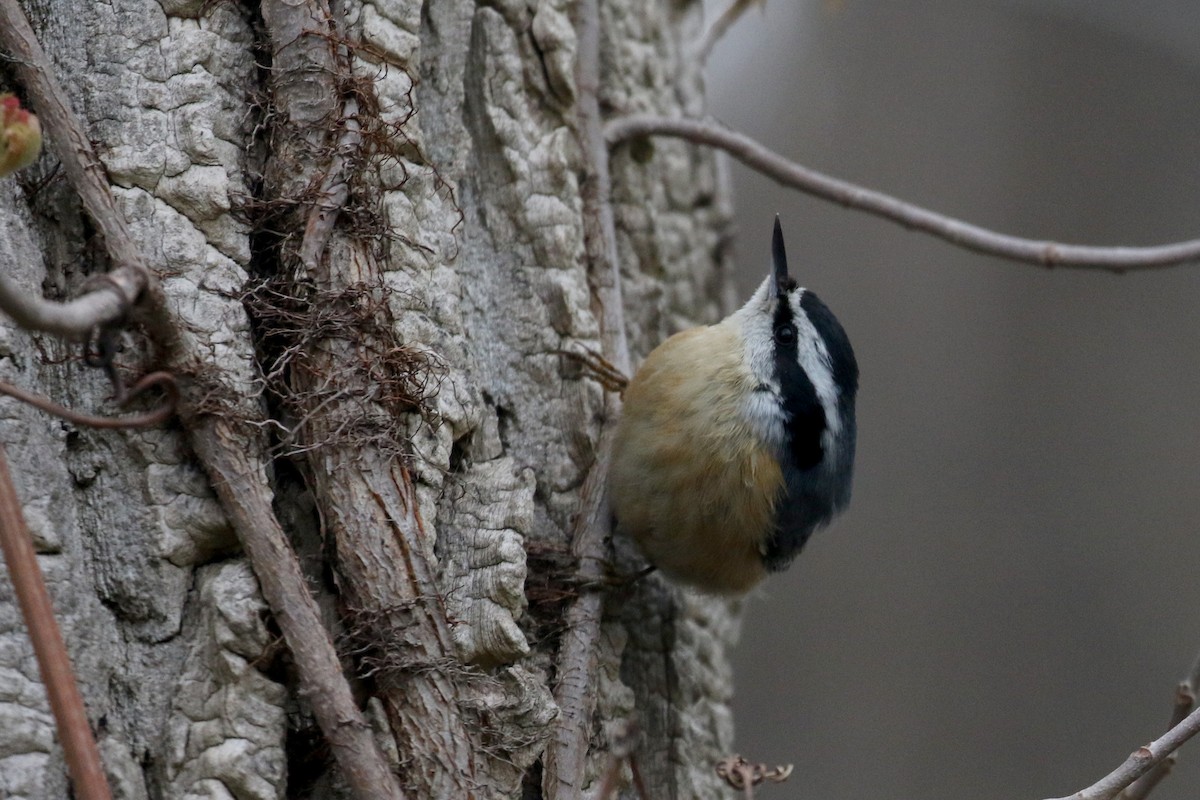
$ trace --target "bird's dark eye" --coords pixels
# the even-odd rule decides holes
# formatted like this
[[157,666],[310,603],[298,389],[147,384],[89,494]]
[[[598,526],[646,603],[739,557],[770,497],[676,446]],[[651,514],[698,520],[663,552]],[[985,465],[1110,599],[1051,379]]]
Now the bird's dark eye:
[[797,338],[797,332],[795,326],[789,323],[785,323],[775,328],[774,335],[775,341],[779,344],[785,346],[789,346],[795,343]]

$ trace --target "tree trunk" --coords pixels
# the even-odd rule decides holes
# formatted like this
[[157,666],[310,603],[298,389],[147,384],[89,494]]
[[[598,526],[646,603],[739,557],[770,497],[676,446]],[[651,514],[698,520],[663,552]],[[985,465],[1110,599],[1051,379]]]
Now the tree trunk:
[[[541,797],[543,752],[558,717],[553,695],[564,608],[576,594],[569,532],[605,420],[603,387],[565,351],[600,350],[600,317],[590,285],[580,184],[587,167],[577,128],[577,5],[561,1],[479,4],[464,0],[237,4],[197,0],[28,0],[24,6],[99,151],[137,242],[158,271],[169,306],[239,398],[188,397],[189,408],[259,423],[244,445],[249,459],[265,462],[276,511],[304,566],[357,694],[407,797]],[[326,798],[349,797],[223,508],[179,426],[135,433],[81,430],[4,399],[0,430],[117,798]],[[730,605],[682,593],[652,576],[607,599],[584,788],[594,794],[629,731],[650,798],[723,796],[711,766],[733,750],[727,651],[737,631]],[[712,156],[680,142],[660,141],[651,149],[621,148],[610,163],[628,337],[639,355],[676,330],[721,316],[726,289],[727,200]],[[699,2],[607,0],[601,4],[602,112],[700,113],[704,89],[689,49],[701,30]],[[90,224],[50,156],[0,185],[0,269],[53,298],[70,295],[107,266]],[[0,798],[56,800],[69,794],[49,710],[6,578],[0,577]],[[63,343],[0,322],[0,377],[85,409],[103,407],[107,384]],[[131,333],[121,363],[137,371],[155,348]],[[614,574],[636,571],[639,558],[618,540]],[[17,86],[0,60],[0,85]]]

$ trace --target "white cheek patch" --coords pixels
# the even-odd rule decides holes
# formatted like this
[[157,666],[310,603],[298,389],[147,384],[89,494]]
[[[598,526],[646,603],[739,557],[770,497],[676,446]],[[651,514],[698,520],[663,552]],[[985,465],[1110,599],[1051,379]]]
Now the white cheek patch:
[[768,279],[759,288],[747,303],[723,323],[735,325],[739,332],[739,337],[745,350],[745,363],[757,384],[771,386],[778,394],[778,387],[774,375],[773,314],[772,280]]

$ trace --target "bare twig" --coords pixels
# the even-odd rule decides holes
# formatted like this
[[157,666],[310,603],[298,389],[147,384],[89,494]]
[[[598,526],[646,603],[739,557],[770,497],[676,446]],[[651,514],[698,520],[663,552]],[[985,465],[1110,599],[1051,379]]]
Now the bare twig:
[[152,411],[125,417],[112,417],[93,415],[77,412],[56,403],[47,398],[27,391],[4,381],[0,381],[0,394],[8,395],[76,425],[104,429],[119,429],[152,427],[167,421],[173,415],[179,399],[178,387],[172,375],[166,372],[154,372],[145,376],[132,386],[123,398],[118,398],[118,405],[123,408],[150,389],[156,387],[160,388],[166,396],[164,403]]
[[309,213],[299,253],[299,260],[308,275],[314,274],[340,212],[350,194],[347,172],[350,154],[357,152],[362,142],[361,126],[357,118],[358,110],[357,100],[353,96],[345,98],[342,110],[342,130],[337,143],[337,147],[325,172],[318,195]]
[[7,276],[0,275],[0,308],[24,328],[44,331],[66,336],[82,337],[95,327],[116,320],[128,311],[152,282],[152,274],[132,240],[123,217],[117,208],[104,172],[80,121],[71,108],[65,93],[55,77],[47,57],[16,0],[0,0],[0,46],[12,59],[17,73],[40,120],[44,132],[58,154],[64,171],[102,235],[114,265],[105,282],[84,296],[62,304],[24,294]]
[[229,421],[216,417],[206,417],[192,428],[192,444],[208,472],[216,492],[254,568],[264,596],[286,640],[297,667],[301,695],[306,697],[346,780],[358,799],[399,800],[404,797],[376,744],[370,728],[352,696],[328,632],[322,624],[317,606],[309,591],[295,555],[273,511],[263,464],[247,456],[247,440],[255,438],[253,432],[234,429]]
[[580,364],[605,390],[623,395],[630,381],[627,375],[617,369],[600,354],[586,347],[581,351],[560,349],[554,352]]
[[1200,239],[1147,247],[1109,247],[1067,244],[1021,238],[993,231],[916,206],[889,195],[835,178],[790,161],[743,134],[729,129],[712,120],[669,118],[646,115],[632,115],[608,122],[605,133],[610,145],[652,135],[673,137],[722,149],[743,163],[785,186],[896,222],[907,228],[928,233],[970,250],[1007,259],[1044,266],[1102,270],[1120,272],[1161,268],[1200,261]]
[[[1180,724],[1195,707],[1200,680],[1200,655],[1194,662],[1187,676],[1177,685],[1171,719],[1167,729],[1173,728]],[[1177,760],[1178,750],[1172,752],[1149,771],[1131,784],[1118,795],[1118,800],[1144,800],[1150,793],[1172,770]]]
[[729,6],[714,22],[705,33],[696,50],[696,57],[702,65],[706,63],[714,47],[726,33],[749,8],[756,5],[764,9],[766,5],[766,0],[732,0]]
[[578,561],[576,579],[582,588],[565,612],[565,628],[559,646],[557,683],[555,693],[559,713],[546,754],[544,789],[549,800],[576,797],[581,793],[596,696],[596,672],[601,617],[605,591],[602,587],[607,554],[604,547],[605,535],[610,527],[607,480],[612,435],[609,431],[600,439],[599,453],[580,492],[580,510],[574,526],[572,553]]
[[[576,74],[578,97],[578,132],[586,159],[585,175],[581,187],[582,219],[589,264],[589,277],[600,306],[602,355],[616,371],[628,375],[631,371],[631,361],[625,331],[623,292],[618,258],[615,220],[610,198],[611,188],[608,147],[599,103],[600,63],[600,24],[598,0],[581,0],[579,7],[579,47]],[[618,409],[608,409],[615,414]]]
[[1137,749],[1115,770],[1091,786],[1066,797],[1053,800],[1112,800],[1126,787],[1148,772],[1156,765],[1166,758],[1200,730],[1200,708],[1192,712],[1160,738]]
[[620,787],[621,769],[625,763],[629,762],[635,792],[639,800],[649,800],[634,758],[634,751],[640,731],[635,721],[627,720],[611,737],[608,763],[601,777],[600,787],[594,796],[599,800],[614,800]]
[[631,752],[629,756],[629,763],[632,780],[636,796],[640,800],[651,800],[650,795],[640,770],[639,764],[636,752]]
[[754,787],[764,782],[781,783],[787,781],[794,769],[791,764],[768,768],[766,764],[749,762],[744,757],[735,754],[720,761],[715,768],[717,775],[731,787],[737,789],[742,789],[745,800],[752,800],[754,796]]
[[0,309],[24,329],[41,331],[62,336],[81,338],[97,325],[116,320],[123,316],[138,298],[144,282],[133,278],[137,273],[130,270],[114,270],[110,275],[113,281],[71,301],[58,303],[26,293],[8,276],[0,271]]
[[[625,332],[622,291],[613,211],[609,197],[611,185],[608,156],[599,101],[600,65],[600,21],[598,0],[582,0],[578,5],[578,54],[575,73],[578,95],[576,124],[586,165],[581,191],[585,242],[589,263],[589,277],[600,308],[602,355],[618,373],[630,373],[630,357]],[[598,591],[581,591],[565,612],[566,629],[560,643],[555,699],[560,711],[546,750],[543,789],[548,800],[580,796],[584,777],[593,710],[596,700],[596,671],[604,595]],[[577,582],[586,587],[601,579],[611,525],[606,486],[611,435],[603,435],[597,447],[598,454],[581,491],[580,506],[573,533],[572,553],[578,560]],[[619,396],[609,393],[605,399],[605,410],[610,420],[618,416],[621,404]]]
[[0,546],[37,660],[41,676],[57,726],[58,734],[76,795],[81,800],[110,800],[111,796],[105,777],[97,746],[89,725],[83,700],[73,674],[68,653],[54,614],[51,601],[9,472],[5,450],[0,445]]

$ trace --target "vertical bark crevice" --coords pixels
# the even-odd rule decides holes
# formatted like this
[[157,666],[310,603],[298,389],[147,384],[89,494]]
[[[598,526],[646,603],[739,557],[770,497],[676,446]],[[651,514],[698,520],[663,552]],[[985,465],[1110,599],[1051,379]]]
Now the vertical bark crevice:
[[267,163],[267,204],[289,209],[280,219],[304,235],[281,250],[282,281],[312,286],[295,317],[310,324],[292,331],[293,357],[280,372],[276,388],[297,413],[296,442],[336,558],[335,574],[360,669],[370,670],[399,749],[401,781],[419,796],[476,797],[483,785],[476,759],[479,726],[462,698],[458,683],[470,673],[459,666],[436,573],[432,530],[426,528],[410,470],[410,448],[400,423],[406,413],[418,408],[423,398],[411,396],[412,407],[404,408],[408,382],[405,365],[423,358],[396,338],[378,239],[386,230],[354,230],[342,213],[357,173],[369,166],[362,130],[380,125],[373,85],[357,78],[344,23],[330,7],[316,3],[303,7],[264,4],[264,16],[273,47],[272,97],[277,112],[275,144]]

